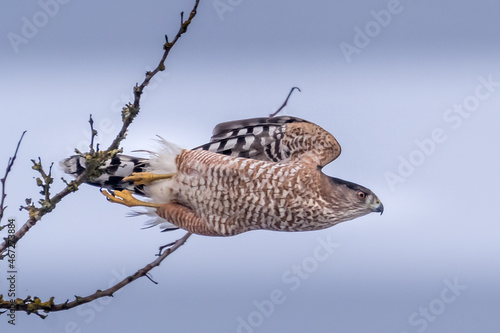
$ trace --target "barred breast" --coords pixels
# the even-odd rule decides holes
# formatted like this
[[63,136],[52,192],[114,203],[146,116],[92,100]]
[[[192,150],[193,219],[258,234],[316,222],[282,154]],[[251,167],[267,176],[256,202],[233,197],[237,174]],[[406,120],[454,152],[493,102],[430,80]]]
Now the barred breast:
[[251,230],[262,229],[288,231],[297,230],[312,230],[327,227],[317,223],[322,220],[320,216],[323,212],[321,205],[327,203],[320,195],[320,171],[311,172],[310,168],[306,168],[300,163],[275,163],[250,159],[232,157],[200,150],[196,151],[185,150],[177,158],[177,169],[176,181],[178,185],[174,200],[190,208],[212,228],[221,234],[232,235]]

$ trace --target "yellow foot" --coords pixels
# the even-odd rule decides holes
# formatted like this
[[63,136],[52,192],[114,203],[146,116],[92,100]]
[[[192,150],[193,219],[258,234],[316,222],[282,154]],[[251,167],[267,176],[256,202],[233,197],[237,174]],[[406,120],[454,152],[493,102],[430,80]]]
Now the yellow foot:
[[154,181],[163,179],[167,179],[172,178],[175,174],[176,173],[168,174],[155,174],[144,172],[141,172],[137,173],[132,173],[132,175],[127,177],[123,178],[123,181],[129,181],[134,182],[134,185],[141,185],[145,184],[145,185],[149,184]]
[[140,206],[150,207],[157,208],[161,206],[160,204],[156,204],[154,203],[141,201],[133,197],[130,191],[126,190],[120,191],[114,191],[114,195],[110,194],[107,190],[102,190],[102,193],[107,197],[109,201],[125,205],[129,207]]

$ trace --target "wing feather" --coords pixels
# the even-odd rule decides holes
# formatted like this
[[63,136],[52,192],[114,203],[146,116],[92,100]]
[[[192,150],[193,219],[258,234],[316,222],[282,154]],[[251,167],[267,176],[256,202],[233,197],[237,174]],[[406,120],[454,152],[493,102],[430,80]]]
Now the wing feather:
[[299,118],[286,116],[268,118],[256,118],[233,121],[218,124],[214,129],[210,142],[196,148],[233,156],[278,162],[287,162],[293,160],[314,163],[321,167],[332,161],[340,155],[341,149],[339,143],[331,134],[315,124]]

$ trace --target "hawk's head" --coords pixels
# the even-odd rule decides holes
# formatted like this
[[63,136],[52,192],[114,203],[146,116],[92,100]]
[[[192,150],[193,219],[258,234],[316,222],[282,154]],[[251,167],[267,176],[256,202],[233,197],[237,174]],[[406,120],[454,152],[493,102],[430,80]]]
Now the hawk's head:
[[357,184],[333,177],[328,177],[330,191],[329,191],[328,195],[331,199],[332,204],[339,220],[339,222],[353,219],[367,214],[373,212],[383,213],[384,209],[383,205],[377,196],[372,191],[367,188]]

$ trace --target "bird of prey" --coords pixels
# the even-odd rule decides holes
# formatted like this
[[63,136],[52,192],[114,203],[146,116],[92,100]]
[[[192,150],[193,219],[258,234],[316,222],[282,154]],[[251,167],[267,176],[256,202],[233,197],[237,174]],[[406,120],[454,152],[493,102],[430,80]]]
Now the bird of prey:
[[[112,190],[102,192],[110,201],[131,207],[142,206],[151,208],[159,218],[152,224],[161,224],[165,231],[180,227],[192,233],[211,236],[229,236],[252,230],[301,231],[318,230],[374,212],[382,213],[384,208],[377,196],[367,188],[351,182],[325,175],[321,169],[340,155],[341,148],[334,136],[316,124],[296,117],[282,116],[233,121],[219,124],[215,127],[210,142],[194,149],[184,149],[163,140],[163,148],[146,159],[141,159],[123,155],[118,155],[106,163],[103,175],[88,183]],[[66,172],[76,176],[85,169],[85,159],[74,155],[61,163]],[[148,197],[148,201],[139,200],[131,194]]]

